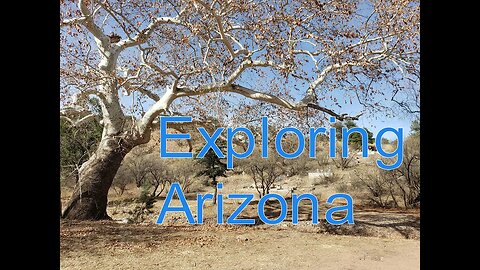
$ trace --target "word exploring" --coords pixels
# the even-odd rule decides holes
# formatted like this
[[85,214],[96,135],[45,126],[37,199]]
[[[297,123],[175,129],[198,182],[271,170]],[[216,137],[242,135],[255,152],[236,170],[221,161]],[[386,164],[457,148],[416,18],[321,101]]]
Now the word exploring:
[[[251,155],[255,146],[255,139],[252,131],[245,127],[229,128],[226,129],[226,153],[223,153],[215,142],[226,128],[217,128],[210,136],[204,127],[196,128],[201,134],[206,142],[204,146],[195,158],[203,158],[211,148],[219,158],[226,158],[228,170],[233,168],[233,158],[245,158]],[[393,165],[380,159],[376,159],[376,163],[379,168],[386,170],[390,170],[398,168],[402,164],[403,156],[403,128],[394,129],[389,126],[380,130],[375,139],[376,148],[381,157],[386,158],[394,158]],[[299,157],[303,153],[305,146],[305,136],[299,129],[292,127],[288,127],[279,130],[275,138],[275,149],[281,157],[291,159]],[[192,117],[186,116],[160,116],[160,157],[165,158],[193,158],[193,152],[167,152],[167,139],[190,139],[190,134],[171,134],[167,133],[167,126],[169,122],[185,123],[192,122]],[[364,128],[354,127],[349,129],[343,126],[342,131],[342,158],[348,158],[348,139],[350,135],[356,132],[360,134],[362,138],[362,158],[368,158],[368,133]],[[326,135],[327,129],[323,127],[309,129],[309,158],[316,158],[316,141],[318,134],[322,134]],[[262,158],[268,158],[268,121],[267,117],[262,117],[261,136],[261,154]],[[395,134],[397,138],[397,149],[392,152],[387,152],[383,150],[381,141],[383,136],[386,132],[391,132]],[[293,133],[297,138],[298,142],[297,149],[291,153],[285,152],[282,147],[282,137],[288,133]],[[242,153],[236,152],[233,147],[233,142],[234,136],[243,133],[248,140],[248,148]],[[336,127],[331,127],[328,132],[329,142],[329,157],[336,158]],[[331,117],[329,122],[334,123],[336,118]]]
[[[203,224],[203,206],[206,200],[213,200],[213,194],[197,194],[197,220],[195,220],[189,207],[179,183],[176,182],[171,185],[159,215],[156,224],[163,224],[165,217],[168,212],[183,212],[190,224]],[[258,203],[258,216],[263,223],[273,225],[278,224],[286,218],[287,214],[287,202],[281,195],[275,194],[267,194],[260,199]],[[351,196],[347,194],[340,193],[331,195],[327,200],[327,203],[332,204],[335,199],[344,199],[347,204],[339,206],[334,206],[326,211],[325,215],[326,221],[333,225],[340,225],[345,223],[354,224],[353,209],[353,200]],[[228,194],[227,199],[243,199],[243,201],[235,211],[231,215],[226,218],[226,224],[255,224],[255,219],[248,218],[238,219],[238,217],[255,196],[252,194]],[[317,197],[312,194],[307,193],[302,195],[292,194],[292,224],[298,224],[298,210],[300,201],[306,199],[311,201],[312,205],[312,224],[318,224],[318,202]],[[266,203],[269,199],[276,199],[280,204],[281,210],[279,216],[274,219],[269,219],[265,214],[264,208]],[[223,212],[223,194],[217,194],[217,224],[225,224]],[[169,206],[175,193],[175,191],[182,206]],[[346,211],[345,217],[340,219],[334,219],[333,214],[339,211]],[[217,190],[223,189],[223,183],[217,183]]]

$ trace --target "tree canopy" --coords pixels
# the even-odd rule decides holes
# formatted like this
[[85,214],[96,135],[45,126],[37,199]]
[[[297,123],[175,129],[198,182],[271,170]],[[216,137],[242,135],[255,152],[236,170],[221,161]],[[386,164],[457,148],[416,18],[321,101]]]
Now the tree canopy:
[[[137,128],[142,132],[161,113],[189,114],[201,120],[212,115],[223,121],[241,122],[263,111],[283,120],[278,122],[288,124],[292,121],[305,121],[305,114],[322,119],[324,115],[315,112],[320,111],[341,119],[345,117],[341,112],[343,106],[335,93],[345,93],[344,101],[352,103],[352,98],[364,106],[361,112],[374,112],[391,109],[391,100],[408,106],[418,101],[419,63],[419,1],[245,1],[108,1],[61,1],[61,91],[63,108],[85,109],[80,99],[93,94],[109,105],[103,108],[121,116],[133,114],[140,118]],[[111,87],[98,87],[110,80]],[[120,103],[109,101],[111,94]],[[293,112],[286,112],[280,108],[287,108]],[[118,92],[125,97],[119,99]]]

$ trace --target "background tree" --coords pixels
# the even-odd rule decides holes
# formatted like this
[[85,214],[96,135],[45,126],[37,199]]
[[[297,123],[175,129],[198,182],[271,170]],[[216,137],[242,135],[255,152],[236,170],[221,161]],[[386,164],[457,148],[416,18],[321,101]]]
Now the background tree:
[[[227,177],[226,173],[227,169],[227,165],[220,159],[212,149],[209,149],[203,158],[197,159],[197,162],[202,165],[203,168],[197,173],[197,176],[206,176],[211,180],[210,185],[214,187],[214,191],[213,204],[216,204],[217,191],[217,177]],[[225,148],[220,146],[219,146],[219,148]]]
[[342,169],[340,170],[344,170],[355,165],[355,155],[356,155],[355,151],[350,151],[349,149],[347,157],[342,157],[342,146],[339,142],[336,145],[336,157],[331,159],[336,167]]
[[156,153],[146,154],[140,153],[131,157],[128,161],[126,165],[129,175],[135,182],[137,186],[142,188],[151,193],[146,195],[148,195],[154,198],[158,198],[166,187],[168,183],[172,181],[173,174],[171,169],[166,162],[159,157]]
[[74,185],[78,182],[79,175],[78,173],[82,164],[89,159],[94,152],[101,138],[102,128],[98,121],[95,120],[79,127],[73,126],[71,123],[64,119],[60,119],[60,169],[62,182],[65,183],[70,179],[74,179]]
[[[406,208],[418,207],[420,203],[420,141],[418,136],[411,135],[404,141],[404,154],[401,166],[395,169],[386,171],[378,168],[368,172],[364,173],[357,172],[358,181],[355,185],[367,191],[367,199],[373,204],[380,207],[385,207],[390,206],[397,207],[402,204]],[[392,162],[385,159],[384,162]]]
[[176,160],[169,165],[172,175],[172,181],[179,182],[182,189],[185,194],[191,191],[191,188],[195,181],[196,176],[202,171],[204,171],[204,164],[191,160]]
[[328,114],[342,120],[349,118],[345,113],[335,112],[343,109],[338,97],[347,103],[353,100],[363,106],[363,113],[391,112],[393,99],[398,102],[406,100],[410,92],[417,94],[419,77],[419,1],[394,0],[390,1],[332,1],[323,3],[316,1],[235,1],[179,0],[155,2],[135,0],[80,0],[60,2],[60,79],[61,115],[79,125],[92,118],[92,111],[84,101],[95,95],[101,108],[102,137],[94,154],[79,169],[79,181],[63,213],[65,219],[99,219],[108,218],[106,211],[108,191],[124,157],[134,148],[149,141],[152,128],[159,115],[190,115],[199,123],[205,124],[207,117],[216,116],[223,123],[235,123],[238,117],[249,118],[258,114],[268,115],[285,125],[325,119]]
[[[282,159],[276,154],[270,154],[268,158],[262,158],[258,152],[254,152],[252,155],[247,158],[243,159],[239,161],[239,165],[243,168],[246,173],[251,176],[254,182],[255,189],[256,189],[260,197],[262,197],[269,193],[271,188],[275,182],[277,182],[280,178],[285,172],[282,166]],[[274,151],[271,148],[270,151]]]
[[168,183],[172,182],[173,176],[171,170],[165,162],[155,155],[156,158],[147,163],[148,167],[148,172],[149,174],[147,178],[148,184],[152,187],[152,191],[150,195],[155,198],[159,197],[165,189]]
[[410,127],[411,129],[411,135],[414,136],[419,136],[420,134],[420,123],[419,119],[414,119],[416,120],[413,120]]
[[336,139],[337,141],[341,141],[342,139],[342,128],[345,126],[343,122],[338,121],[336,122],[332,124],[331,123],[331,127],[335,128],[336,133],[335,136],[336,134]]
[[135,182],[128,169],[126,165],[122,165],[119,169],[113,181],[112,186],[115,191],[118,195],[123,195],[123,193],[127,190],[127,186],[130,184]]
[[420,140],[419,136],[409,136],[404,143],[404,156],[402,164],[399,168],[388,172],[394,180],[401,192],[401,196],[404,206],[407,208],[418,206],[420,202]]
[[[346,123],[337,122],[332,125],[332,126],[336,128],[337,134],[337,140],[343,141],[342,140],[342,128],[345,127],[348,129],[355,128],[353,127],[358,127],[356,123],[352,120],[348,120],[344,122]],[[362,136],[359,132],[355,132],[351,134],[350,135],[348,139],[348,144],[352,146],[354,150],[356,150],[361,149],[362,145]],[[367,128],[363,127],[367,133],[368,137],[367,140],[369,144],[375,143],[375,139],[373,137],[373,133],[368,130]]]

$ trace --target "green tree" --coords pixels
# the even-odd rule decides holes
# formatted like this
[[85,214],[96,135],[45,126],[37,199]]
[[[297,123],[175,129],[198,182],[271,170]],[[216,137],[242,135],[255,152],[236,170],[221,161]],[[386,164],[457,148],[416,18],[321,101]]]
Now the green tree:
[[420,134],[420,122],[417,118],[416,120],[413,120],[410,127],[411,129],[411,135],[414,136],[419,136]]
[[366,128],[364,126],[364,128],[366,131],[368,135],[368,142],[369,144],[373,144],[375,142],[375,138],[373,137],[373,133]]
[[[341,130],[344,126],[348,129],[358,127],[356,123],[352,120],[348,120],[343,124],[339,122],[338,122],[332,125],[333,126],[337,129],[337,140],[342,140],[342,134]],[[350,135],[348,140],[348,144],[353,146],[356,149],[360,149],[362,146],[362,136],[359,132],[355,132]],[[368,143],[370,144],[374,143],[375,140],[373,136],[373,133],[368,130],[368,129],[364,127],[363,129],[367,132],[368,136]]]
[[336,122],[332,124],[331,127],[335,128],[336,132],[336,140],[341,140],[342,138],[342,129],[344,126],[342,122]]
[[[217,190],[217,177],[227,177],[226,173],[227,169],[227,165],[220,159],[212,149],[209,149],[203,158],[198,159],[198,163],[202,165],[202,168],[198,174],[197,172],[197,176],[206,176],[211,179],[210,184],[214,187],[214,191],[213,204],[216,204]],[[224,148],[223,145],[218,148]]]
[[103,126],[96,120],[87,122],[78,127],[74,126],[66,120],[60,118],[60,155],[61,181],[64,183],[73,176],[76,183],[78,180],[78,172],[81,165],[88,160],[97,147],[98,143],[101,139]]
[[352,120],[347,120],[344,125],[344,127],[348,128],[349,129],[356,127],[357,127],[357,124]]
[[[360,149],[362,145],[362,136],[360,133],[356,132],[355,132],[351,134],[348,139],[348,144],[353,146],[356,149]],[[345,123],[345,127],[349,129],[357,127],[356,123],[350,120]]]

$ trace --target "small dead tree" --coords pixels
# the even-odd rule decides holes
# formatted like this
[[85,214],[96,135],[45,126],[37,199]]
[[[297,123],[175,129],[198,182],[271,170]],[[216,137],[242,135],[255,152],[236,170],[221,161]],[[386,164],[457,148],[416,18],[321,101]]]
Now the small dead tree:
[[391,177],[399,189],[403,202],[405,208],[411,208],[417,206],[420,202],[420,141],[419,137],[411,136],[404,143],[404,148],[402,165],[397,169],[390,171]]
[[146,163],[148,163],[148,161],[143,157],[139,155],[139,156],[134,157],[127,161],[128,172],[132,178],[134,180],[137,187],[141,187],[145,180],[148,174],[148,167]]
[[129,184],[134,182],[128,170],[127,166],[122,165],[119,169],[113,181],[112,186],[115,192],[119,195],[123,195],[123,194],[127,189],[127,187]]
[[155,198],[159,197],[172,177],[171,170],[165,162],[158,157],[155,153],[149,154],[142,153],[141,151],[137,151],[130,157],[126,163],[127,174],[135,181],[137,187],[142,187],[148,191],[152,190],[149,195]]
[[348,168],[353,166],[355,163],[355,153],[351,153],[354,151],[349,151],[347,157],[342,157],[342,149],[341,145],[337,144],[336,149],[336,157],[331,159],[336,167],[342,170],[344,170]]
[[[401,166],[393,170],[386,171],[378,168],[364,175],[357,173],[359,180],[358,184],[367,190],[367,197],[369,201],[378,206],[383,207],[391,206],[398,207],[402,204],[404,208],[410,208],[418,206],[420,202],[420,163],[419,138],[413,137],[408,137],[404,144],[403,159]],[[383,163],[392,162],[387,160],[383,160]]]
[[172,177],[172,173],[167,166],[162,160],[158,159],[154,159],[146,164],[149,175],[147,178],[148,183],[154,188],[150,195],[155,198],[159,197],[165,189],[167,183],[171,181]]
[[170,165],[172,173],[172,177],[173,181],[178,182],[180,185],[184,193],[189,193],[192,185],[195,181],[195,177],[202,169],[200,165],[192,160],[182,160],[174,162]]
[[133,167],[139,171],[146,174],[138,174],[143,176],[137,184],[143,188],[138,199],[139,205],[134,209],[133,213],[132,220],[136,222],[142,222],[149,214],[153,213],[152,209],[158,198],[166,188],[167,184],[171,182],[172,176],[171,171],[167,164],[155,154],[151,154],[140,157],[141,162],[141,166]]
[[265,159],[260,157],[260,155],[252,155],[251,157],[244,160],[242,165],[247,173],[252,177],[254,181],[255,187],[260,197],[262,197],[269,193],[271,188],[273,184],[279,180],[280,176],[282,176],[284,172],[282,168],[282,163],[276,155],[271,155]]
[[387,172],[379,169],[375,169],[371,171],[363,174],[356,172],[358,179],[354,186],[356,186],[367,191],[366,193],[366,197],[369,203],[375,206],[385,208],[389,206],[398,207],[398,203],[395,197],[397,193],[395,187],[394,183],[390,177],[389,177]]

